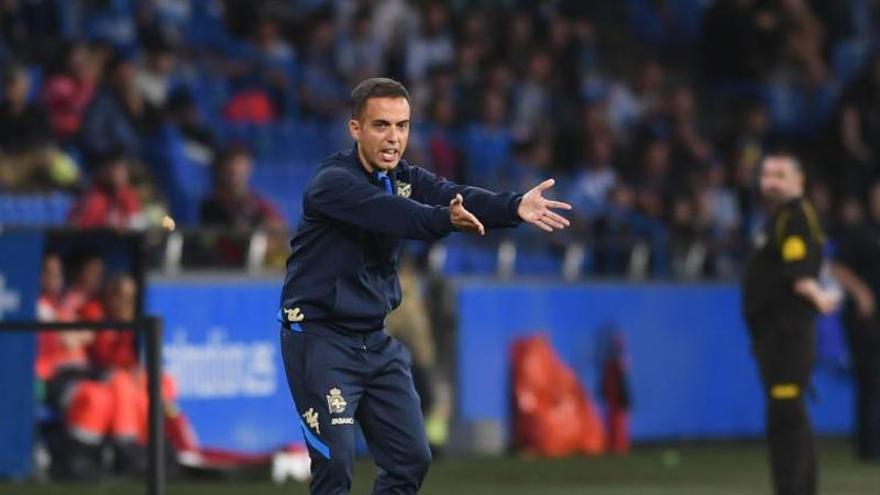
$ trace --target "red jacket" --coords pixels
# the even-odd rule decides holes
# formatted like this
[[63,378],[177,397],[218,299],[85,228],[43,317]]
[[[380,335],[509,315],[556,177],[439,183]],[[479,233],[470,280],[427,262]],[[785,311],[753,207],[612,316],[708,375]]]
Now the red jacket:
[[130,187],[125,187],[115,191],[111,191],[99,186],[94,186],[86,192],[74,206],[70,214],[70,221],[74,226],[82,228],[106,227],[121,228],[129,228],[141,211],[140,201],[134,189]]

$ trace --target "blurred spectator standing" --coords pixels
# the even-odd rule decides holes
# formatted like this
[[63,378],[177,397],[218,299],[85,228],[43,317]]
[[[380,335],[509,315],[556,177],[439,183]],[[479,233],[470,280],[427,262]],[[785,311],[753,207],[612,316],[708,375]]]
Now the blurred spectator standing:
[[212,193],[201,202],[201,221],[203,225],[227,228],[246,232],[254,228],[269,228],[281,226],[281,218],[275,206],[252,189],[250,183],[253,166],[251,153],[244,148],[235,146],[221,153],[214,167],[214,176]]
[[130,166],[126,156],[121,152],[111,152],[101,158],[95,170],[93,183],[76,202],[70,214],[70,220],[73,225],[80,228],[90,228],[103,227],[119,229],[140,229],[146,225],[141,200],[130,181]]
[[847,200],[842,211],[842,230],[832,271],[847,292],[848,298],[843,314],[856,388],[854,445],[857,456],[866,461],[880,461],[880,322],[877,311],[880,300],[880,211],[880,183],[875,182],[870,189],[869,204],[867,215],[862,212],[857,201]]
[[51,130],[45,110],[38,103],[28,101],[31,83],[29,74],[23,66],[9,66],[3,74],[3,99],[0,105],[0,187],[15,189],[29,189],[53,186],[51,172],[52,160],[48,151],[51,144]]
[[42,100],[48,112],[54,135],[60,142],[71,144],[81,129],[84,112],[94,96],[103,70],[96,53],[83,42],[77,41],[68,44],[52,72],[48,77],[43,89]]
[[129,55],[117,54],[108,67],[104,83],[86,111],[82,128],[81,143],[86,159],[91,160],[116,150],[121,150],[130,157],[143,157],[143,141],[155,131],[161,117],[160,110],[146,99],[138,84],[136,65]]

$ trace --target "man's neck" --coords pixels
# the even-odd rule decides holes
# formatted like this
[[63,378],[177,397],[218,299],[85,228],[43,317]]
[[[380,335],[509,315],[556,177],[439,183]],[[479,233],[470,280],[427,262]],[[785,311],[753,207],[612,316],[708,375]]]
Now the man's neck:
[[371,175],[377,171],[369,164],[369,163],[364,156],[360,147],[356,145],[356,148],[358,160],[363,168]]
[[783,206],[792,202],[799,200],[803,195],[794,195],[792,196],[784,197],[776,199],[768,199],[767,203],[771,211],[776,211]]

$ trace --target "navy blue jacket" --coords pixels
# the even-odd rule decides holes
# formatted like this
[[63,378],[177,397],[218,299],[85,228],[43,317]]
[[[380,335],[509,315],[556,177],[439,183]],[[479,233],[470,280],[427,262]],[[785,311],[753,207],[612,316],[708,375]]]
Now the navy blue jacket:
[[385,316],[400,304],[401,292],[397,273],[401,239],[433,240],[441,238],[454,231],[449,215],[449,203],[458,192],[464,197],[464,207],[477,216],[486,228],[516,226],[520,221],[516,211],[522,196],[514,193],[494,193],[480,188],[458,185],[403,160],[388,175],[392,180],[394,195],[389,194],[377,179],[363,169],[355,148],[348,152],[338,152],[323,160],[304,191],[301,222],[290,243],[292,252],[287,261],[287,273],[281,297],[280,319],[285,322],[315,321],[343,331],[366,332],[383,328]]

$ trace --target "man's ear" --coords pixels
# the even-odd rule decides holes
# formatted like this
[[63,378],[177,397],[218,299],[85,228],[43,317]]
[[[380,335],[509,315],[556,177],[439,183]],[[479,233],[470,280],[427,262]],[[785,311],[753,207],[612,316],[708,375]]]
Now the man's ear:
[[361,126],[359,121],[353,118],[348,121],[349,131],[351,136],[355,141],[359,140],[361,130]]

